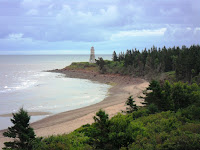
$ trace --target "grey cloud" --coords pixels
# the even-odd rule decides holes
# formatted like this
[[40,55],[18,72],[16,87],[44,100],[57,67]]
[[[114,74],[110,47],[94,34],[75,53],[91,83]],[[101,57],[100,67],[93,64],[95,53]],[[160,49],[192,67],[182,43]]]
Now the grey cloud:
[[169,26],[165,32],[165,36],[164,36],[167,41],[176,41],[177,43],[179,42],[183,43],[185,42],[189,42],[191,44],[199,44],[200,42],[200,28],[192,27],[193,28],[189,27],[180,27],[178,28],[173,26]]
[[[196,0],[153,0],[154,1],[146,0],[109,0],[111,1],[103,0],[84,0],[86,1],[78,0],[74,1],[58,0],[14,0],[10,1],[6,0],[0,0],[0,28],[1,26],[0,38],[5,38],[14,33],[22,33],[24,38],[29,38],[38,41],[46,41],[53,42],[70,40],[78,42],[80,41],[89,42],[93,41],[97,42],[102,41],[108,41],[113,33],[116,33],[121,31],[138,30],[145,30],[143,29],[152,30],[162,28],[167,28],[165,35],[165,39],[171,39],[194,40],[198,41],[199,34],[199,30],[195,31],[200,25],[200,1]],[[192,31],[184,30],[188,27],[192,28]],[[187,34],[188,39],[184,38]]]

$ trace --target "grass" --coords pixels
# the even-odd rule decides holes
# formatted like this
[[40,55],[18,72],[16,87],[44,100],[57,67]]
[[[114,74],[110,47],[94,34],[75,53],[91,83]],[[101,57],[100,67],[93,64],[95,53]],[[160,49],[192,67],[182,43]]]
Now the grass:
[[98,67],[95,63],[83,62],[73,62],[71,65],[66,67],[68,69],[73,70],[77,69],[76,70],[78,69],[79,70],[85,69],[83,70],[94,71],[98,71]]

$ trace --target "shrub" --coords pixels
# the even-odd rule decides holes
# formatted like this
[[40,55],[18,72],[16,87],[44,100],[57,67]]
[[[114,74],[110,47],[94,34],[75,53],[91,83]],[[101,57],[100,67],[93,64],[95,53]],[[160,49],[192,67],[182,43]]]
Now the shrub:
[[82,133],[75,132],[71,132],[73,133],[60,135],[54,136],[52,136],[45,138],[40,142],[38,142],[37,146],[36,144],[33,150],[72,150],[76,149],[81,150],[92,150],[92,148],[91,146],[87,144],[89,139],[89,138]]
[[173,135],[167,140],[166,141],[162,146],[162,149],[177,150],[198,150],[200,147],[200,135],[198,134],[193,134],[185,132],[181,132],[180,135],[176,136]]
[[119,149],[120,147],[125,146],[125,147],[128,146],[129,142],[128,143],[128,138],[126,132],[126,130],[130,122],[129,117],[128,119],[126,115],[123,115],[119,113],[117,115],[113,117],[110,121],[109,132],[109,140],[113,145],[115,147]]
[[152,114],[157,113],[159,111],[157,106],[153,103],[151,103],[148,107],[149,113]]

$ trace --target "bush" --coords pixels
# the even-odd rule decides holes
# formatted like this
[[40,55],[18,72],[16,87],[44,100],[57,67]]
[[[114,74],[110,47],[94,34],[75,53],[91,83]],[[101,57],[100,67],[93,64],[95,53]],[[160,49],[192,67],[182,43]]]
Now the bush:
[[199,116],[200,112],[200,107],[195,105],[192,105],[190,106],[185,109],[180,109],[179,111],[181,114],[181,116],[191,121],[199,121],[200,119],[200,114]]
[[148,109],[144,108],[140,108],[138,111],[135,111],[131,114],[133,119],[136,119],[142,117],[150,115],[149,114],[149,113]]
[[45,138],[40,142],[38,142],[36,146],[36,143],[35,146],[33,150],[72,150],[76,149],[81,150],[92,150],[92,148],[91,146],[87,144],[89,139],[86,135],[85,137],[83,133],[73,132],[74,133],[60,135],[56,136],[52,136]]
[[149,113],[152,114],[159,112],[158,107],[153,103],[151,103],[148,107]]
[[127,135],[126,130],[130,122],[129,117],[128,119],[126,115],[123,115],[119,113],[117,115],[113,117],[110,121],[109,132],[109,140],[113,145],[115,147],[119,149],[119,148],[123,146],[127,147],[129,143],[129,141]]
[[161,149],[178,150],[198,150],[200,147],[200,135],[198,134],[193,134],[185,132],[181,132],[183,133],[179,133],[181,134],[177,136],[172,136],[167,140],[166,141],[162,146]]

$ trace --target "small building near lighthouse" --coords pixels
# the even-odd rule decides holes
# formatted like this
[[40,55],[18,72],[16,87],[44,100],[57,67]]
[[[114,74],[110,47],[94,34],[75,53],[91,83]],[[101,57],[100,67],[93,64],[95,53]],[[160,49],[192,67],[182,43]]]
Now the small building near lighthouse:
[[95,63],[95,58],[94,47],[92,45],[91,50],[89,62],[91,63]]

